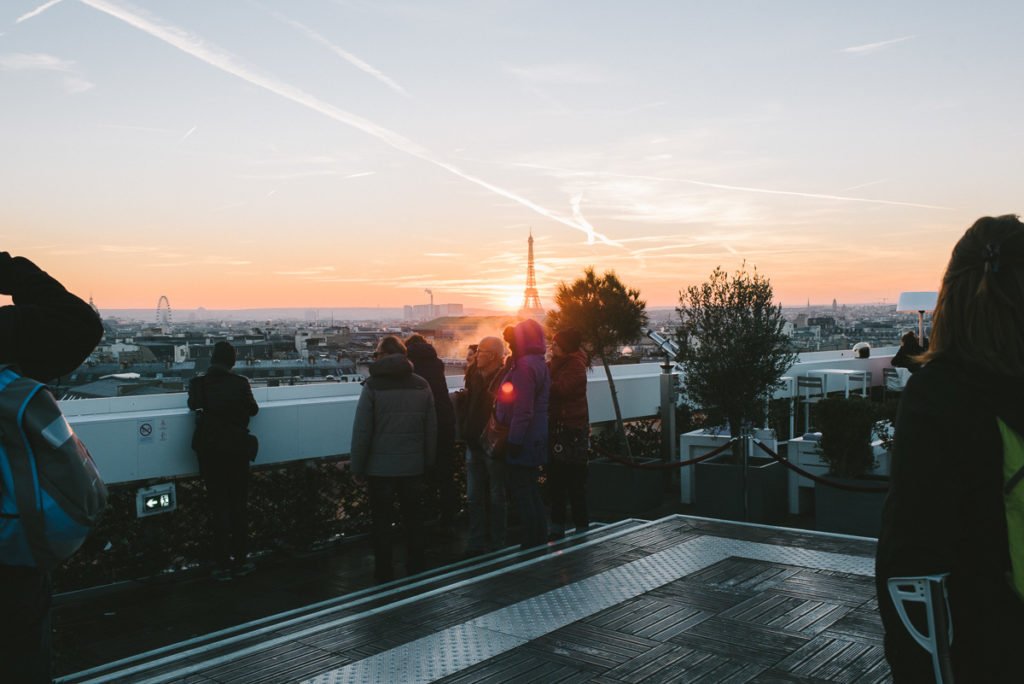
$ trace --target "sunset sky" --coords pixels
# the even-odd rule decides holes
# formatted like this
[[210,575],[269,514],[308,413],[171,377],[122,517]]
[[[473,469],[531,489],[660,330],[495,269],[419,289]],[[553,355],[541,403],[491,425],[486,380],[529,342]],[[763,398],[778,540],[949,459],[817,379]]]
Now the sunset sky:
[[718,264],[731,271],[745,261],[770,277],[780,302],[893,302],[901,290],[935,290],[953,242],[978,215],[1021,213],[1024,184],[1024,2],[801,1],[419,0],[4,0],[0,7],[0,248],[29,257],[102,308],[154,307],[161,294],[182,308],[401,306],[434,300],[490,308],[519,306],[524,284],[528,230],[534,231],[540,297],[547,306],[556,282],[574,278],[588,265],[615,271],[653,306],[676,304],[679,289],[703,280]]

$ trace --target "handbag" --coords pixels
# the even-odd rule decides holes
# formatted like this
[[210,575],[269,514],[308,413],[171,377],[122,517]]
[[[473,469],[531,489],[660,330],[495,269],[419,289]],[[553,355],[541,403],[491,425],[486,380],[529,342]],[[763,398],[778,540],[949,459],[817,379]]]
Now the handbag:
[[259,449],[259,439],[246,428],[245,431],[245,435],[242,442],[243,449],[243,453],[247,458],[249,462],[255,462]]

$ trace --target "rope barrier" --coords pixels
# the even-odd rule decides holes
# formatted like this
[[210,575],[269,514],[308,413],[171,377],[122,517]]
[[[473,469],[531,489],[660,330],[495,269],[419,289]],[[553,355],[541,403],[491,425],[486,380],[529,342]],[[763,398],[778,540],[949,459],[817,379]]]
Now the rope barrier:
[[666,463],[648,464],[632,462],[599,446],[592,446],[592,450],[600,455],[632,468],[652,470],[666,470],[684,467],[696,464],[709,459],[722,453],[736,441],[739,439],[734,437],[721,446],[706,454],[684,461]]
[[[761,440],[753,439],[754,444],[774,460],[798,474],[811,480],[816,483],[848,491],[874,493],[878,493],[888,491],[889,485],[872,486],[854,485],[824,478],[807,471],[784,458],[769,448]],[[592,447],[594,452],[602,456],[631,468],[651,470],[667,470],[691,466],[719,455],[724,452],[740,438],[734,437],[721,446],[706,454],[684,461],[665,463],[649,464],[632,462],[608,450],[596,445]]]
[[755,444],[772,458],[798,474],[811,480],[816,483],[844,490],[858,492],[878,493],[888,491],[889,484],[874,487],[841,483],[818,476],[803,469],[777,454],[759,440],[753,439]]

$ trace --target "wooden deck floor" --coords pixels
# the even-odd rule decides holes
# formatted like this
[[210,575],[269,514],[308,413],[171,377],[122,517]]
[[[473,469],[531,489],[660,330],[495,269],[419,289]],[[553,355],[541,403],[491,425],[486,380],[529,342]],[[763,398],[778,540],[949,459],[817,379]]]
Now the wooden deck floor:
[[493,682],[876,682],[889,681],[871,573],[874,544],[869,541],[673,516],[650,523],[632,521],[538,551],[504,554],[378,589],[351,594],[304,611],[267,619],[111,667],[71,676],[64,681],[229,682]]

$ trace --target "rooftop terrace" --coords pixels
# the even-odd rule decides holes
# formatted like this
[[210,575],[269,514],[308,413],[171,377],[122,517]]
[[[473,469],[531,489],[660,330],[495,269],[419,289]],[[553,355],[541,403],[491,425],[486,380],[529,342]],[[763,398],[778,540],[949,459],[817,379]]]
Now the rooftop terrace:
[[[355,542],[332,554],[261,564],[258,573],[225,586],[208,579],[152,579],[148,584],[58,596],[56,604],[58,667],[64,682],[447,682],[504,681],[577,682],[701,681],[714,682],[871,682],[888,680],[872,583],[874,540],[673,515],[655,521],[623,520],[530,552],[509,549],[469,561],[460,560],[461,540],[434,541],[428,555],[432,571],[375,588],[372,583],[372,557],[365,542]],[[196,461],[189,447],[192,419],[181,394],[65,402],[64,409],[110,483],[132,485],[193,475]],[[252,425],[262,444],[259,466],[346,454],[359,385],[337,384],[256,389],[262,410]],[[657,363],[614,367],[619,397],[627,418],[656,413],[662,370]],[[877,386],[891,357],[880,350],[868,360],[835,351],[802,355],[791,376],[829,367],[871,372]],[[592,373],[588,391],[593,421],[611,420],[611,403],[603,373]],[[155,429],[142,435],[143,422]]]
[[379,587],[358,590],[63,677],[62,682],[435,682],[647,682],[662,681],[729,682],[887,682],[872,576],[874,541],[675,515],[654,521],[626,520],[532,551],[509,550],[439,568]]

